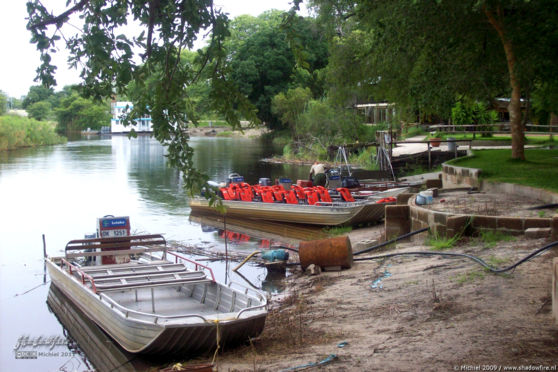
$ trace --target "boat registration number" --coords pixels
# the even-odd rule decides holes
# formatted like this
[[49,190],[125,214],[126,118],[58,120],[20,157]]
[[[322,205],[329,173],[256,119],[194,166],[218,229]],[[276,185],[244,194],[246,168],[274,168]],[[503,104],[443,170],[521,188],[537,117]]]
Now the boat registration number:
[[101,232],[101,236],[102,238],[113,237],[117,237],[128,236],[128,233],[126,229],[112,229],[108,230],[102,230]]

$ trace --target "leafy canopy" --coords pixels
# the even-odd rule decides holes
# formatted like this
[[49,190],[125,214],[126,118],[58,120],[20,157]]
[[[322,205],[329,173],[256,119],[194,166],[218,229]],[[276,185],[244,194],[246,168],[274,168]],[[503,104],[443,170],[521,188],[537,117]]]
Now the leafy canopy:
[[[56,84],[54,76],[56,69],[51,63],[51,55],[56,52],[57,44],[65,43],[70,54],[69,61],[70,65],[80,70],[84,94],[95,99],[106,99],[114,95],[130,97],[135,107],[128,115],[127,121],[148,114],[152,117],[155,137],[164,145],[168,147],[169,163],[182,171],[186,188],[196,191],[207,182],[207,177],[192,166],[193,149],[188,145],[187,127],[190,119],[195,119],[188,89],[202,78],[211,81],[209,99],[231,125],[238,125],[241,115],[251,121],[256,121],[255,112],[252,106],[227,78],[223,41],[228,34],[228,17],[214,8],[212,0],[137,0],[121,1],[99,0],[69,0],[65,11],[54,15],[38,0],[32,0],[27,3],[29,17],[28,28],[32,34],[32,40],[41,54],[41,64],[37,70],[38,78],[45,86],[50,87]],[[199,32],[208,32],[211,36],[206,48],[198,53],[195,64],[183,64],[181,57],[183,50],[192,49]],[[75,34],[71,25],[74,16],[79,16],[80,32]],[[134,25],[126,30],[125,25]],[[134,92],[128,91],[133,86]]]

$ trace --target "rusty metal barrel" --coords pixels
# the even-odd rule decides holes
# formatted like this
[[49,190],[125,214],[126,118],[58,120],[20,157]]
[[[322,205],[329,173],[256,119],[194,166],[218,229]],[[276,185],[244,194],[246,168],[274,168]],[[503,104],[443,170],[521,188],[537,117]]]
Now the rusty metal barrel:
[[317,240],[300,242],[299,247],[299,253],[300,263],[304,271],[310,264],[314,264],[323,268],[332,267],[351,268],[353,261],[353,257],[351,244],[349,239],[346,235],[341,237],[339,237]]

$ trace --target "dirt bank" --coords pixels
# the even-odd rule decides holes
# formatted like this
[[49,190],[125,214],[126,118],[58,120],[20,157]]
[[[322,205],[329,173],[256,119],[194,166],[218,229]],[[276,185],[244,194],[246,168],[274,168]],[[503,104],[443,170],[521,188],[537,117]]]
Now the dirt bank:
[[[503,275],[493,275],[469,260],[408,256],[379,261],[356,262],[352,269],[339,272],[326,272],[314,277],[298,273],[288,279],[289,293],[272,299],[272,307],[263,334],[250,345],[232,350],[226,350],[217,357],[218,371],[277,371],[323,360],[331,354],[337,355],[333,361],[316,369],[333,371],[410,370],[467,370],[467,366],[553,366],[557,364],[558,330],[550,313],[551,261],[558,253],[550,251]],[[529,240],[519,237],[512,241],[500,242],[490,246],[471,237],[450,250],[478,255],[496,266],[506,266],[545,244],[545,240]],[[381,226],[351,232],[353,245],[378,238],[383,230]],[[389,250],[406,251],[429,250],[422,237],[413,242],[404,242]]]
[[252,128],[247,125],[243,125],[243,130],[235,130],[233,131],[231,127],[227,126],[203,127],[189,127],[188,130],[189,135],[193,137],[206,136],[220,136],[224,135],[238,137],[245,137],[249,138],[258,137],[270,131],[263,126],[259,127]]

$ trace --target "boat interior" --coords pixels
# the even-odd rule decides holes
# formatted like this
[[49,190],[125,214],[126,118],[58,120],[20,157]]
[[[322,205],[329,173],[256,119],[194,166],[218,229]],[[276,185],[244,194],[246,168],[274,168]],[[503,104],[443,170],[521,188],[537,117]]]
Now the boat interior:
[[[248,308],[264,306],[266,301],[258,292],[243,287],[242,290],[217,283],[210,268],[191,260],[176,253],[167,251],[166,245],[156,245],[150,243],[165,241],[161,235],[145,235],[120,238],[104,238],[73,240],[66,245],[66,258],[61,258],[58,264],[95,293],[126,314],[140,316],[154,316],[159,319],[183,317],[198,313],[201,317],[208,316],[222,317],[228,313],[240,312]],[[166,256],[174,256],[175,262],[167,261]]]

